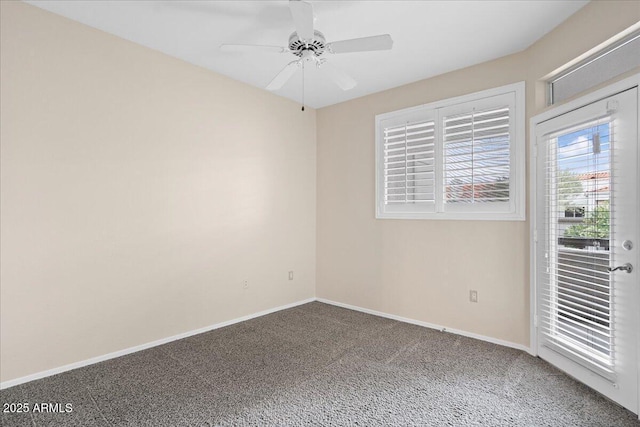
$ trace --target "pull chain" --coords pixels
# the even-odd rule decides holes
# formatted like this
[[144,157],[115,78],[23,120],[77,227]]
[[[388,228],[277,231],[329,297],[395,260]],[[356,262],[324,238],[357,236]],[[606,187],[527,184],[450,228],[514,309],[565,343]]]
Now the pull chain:
[[304,102],[304,89],[305,71],[305,64],[303,60],[302,63],[302,106],[301,111],[305,111]]

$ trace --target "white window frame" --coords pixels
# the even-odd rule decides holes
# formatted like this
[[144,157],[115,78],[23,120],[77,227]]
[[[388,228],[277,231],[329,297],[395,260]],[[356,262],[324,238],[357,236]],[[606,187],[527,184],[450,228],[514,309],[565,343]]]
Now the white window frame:
[[[376,115],[375,122],[376,186],[376,219],[431,219],[454,220],[526,220],[525,202],[525,82],[516,83],[457,97],[392,112]],[[446,206],[443,200],[444,195],[443,136],[442,122],[445,115],[455,111],[472,111],[474,107],[492,105],[491,97],[502,101],[506,98],[512,99],[509,103],[510,114],[510,200],[507,207],[500,203],[494,205],[487,203],[469,204],[463,208]],[[436,125],[435,156],[435,203],[396,205],[392,207],[384,203],[384,129],[392,125],[416,120],[419,118],[426,120],[435,120]]]

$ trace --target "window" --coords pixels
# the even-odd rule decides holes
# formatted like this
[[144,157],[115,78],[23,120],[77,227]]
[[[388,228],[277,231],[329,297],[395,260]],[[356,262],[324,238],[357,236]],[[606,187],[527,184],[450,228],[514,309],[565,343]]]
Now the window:
[[549,105],[563,101],[599,84],[640,66],[640,31],[635,31],[604,48],[557,75],[548,81],[549,91]]
[[524,220],[524,82],[376,116],[376,217],[395,219],[459,219]]

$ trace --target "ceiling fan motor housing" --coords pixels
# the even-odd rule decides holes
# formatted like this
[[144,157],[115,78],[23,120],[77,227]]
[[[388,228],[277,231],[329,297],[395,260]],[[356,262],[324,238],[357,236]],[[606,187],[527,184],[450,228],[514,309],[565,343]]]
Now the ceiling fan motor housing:
[[306,42],[301,40],[296,32],[292,33],[289,38],[289,50],[295,55],[302,58],[304,51],[311,51],[315,56],[319,56],[323,54],[325,50],[325,45],[326,43],[324,35],[320,32],[314,29],[314,35],[313,39]]

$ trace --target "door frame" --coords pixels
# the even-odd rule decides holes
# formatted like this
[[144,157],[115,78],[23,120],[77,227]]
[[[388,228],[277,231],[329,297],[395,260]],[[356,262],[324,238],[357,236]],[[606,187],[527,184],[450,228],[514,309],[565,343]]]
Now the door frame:
[[[549,109],[531,118],[529,124],[529,148],[530,152],[529,163],[529,187],[530,251],[530,355],[538,356],[537,345],[537,271],[536,264],[538,260],[536,255],[538,239],[537,232],[537,178],[537,151],[538,153],[536,130],[538,124],[578,109],[590,104],[638,86],[638,125],[640,129],[640,72],[631,76],[563,104]],[[636,219],[640,224],[640,184],[637,189],[639,202],[636,211]],[[634,266],[640,267],[640,251],[638,249]],[[637,337],[637,343],[640,348],[640,328],[638,328]],[[640,168],[640,146],[638,150],[637,164]],[[640,376],[637,380],[640,389]],[[636,243],[640,249],[640,240]],[[640,409],[637,414],[640,420]],[[640,408],[640,398],[637,406]],[[640,359],[638,365],[640,373]],[[640,307],[640,300],[637,305]]]

